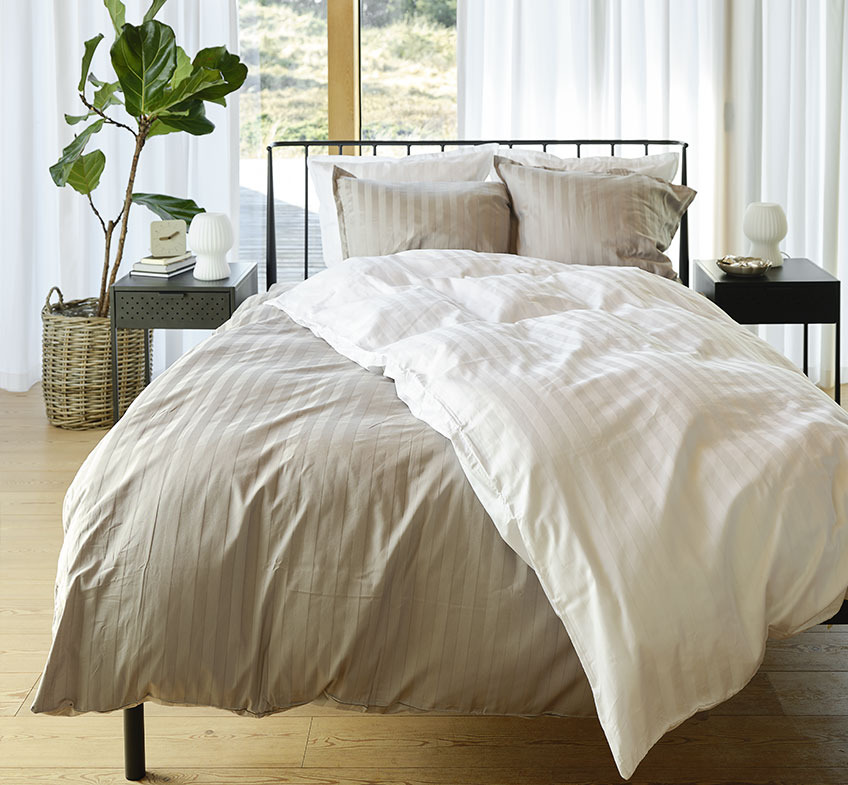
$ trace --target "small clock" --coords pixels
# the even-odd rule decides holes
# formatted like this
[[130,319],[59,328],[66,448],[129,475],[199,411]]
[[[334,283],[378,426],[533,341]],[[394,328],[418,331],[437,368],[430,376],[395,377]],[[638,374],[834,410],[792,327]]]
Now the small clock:
[[186,222],[182,220],[164,220],[151,222],[150,248],[152,257],[166,257],[179,256],[186,253]]

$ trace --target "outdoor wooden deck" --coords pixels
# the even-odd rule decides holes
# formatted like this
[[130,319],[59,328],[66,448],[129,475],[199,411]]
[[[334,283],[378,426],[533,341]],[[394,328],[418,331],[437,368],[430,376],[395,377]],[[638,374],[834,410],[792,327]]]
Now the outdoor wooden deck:
[[[275,199],[278,281],[296,281],[303,279],[304,208]],[[240,222],[239,261],[254,262],[258,265],[260,291],[265,290],[265,274],[266,200],[264,194],[242,187],[240,191]],[[324,269],[318,215],[310,212],[309,217],[309,262],[310,274]]]

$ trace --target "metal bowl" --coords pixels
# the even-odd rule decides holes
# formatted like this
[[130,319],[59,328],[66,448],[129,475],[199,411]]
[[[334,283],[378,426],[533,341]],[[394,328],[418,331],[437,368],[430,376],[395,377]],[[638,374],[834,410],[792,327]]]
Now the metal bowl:
[[725,273],[732,276],[747,277],[754,277],[763,275],[772,267],[772,263],[768,260],[756,257],[726,256],[716,261],[717,266]]

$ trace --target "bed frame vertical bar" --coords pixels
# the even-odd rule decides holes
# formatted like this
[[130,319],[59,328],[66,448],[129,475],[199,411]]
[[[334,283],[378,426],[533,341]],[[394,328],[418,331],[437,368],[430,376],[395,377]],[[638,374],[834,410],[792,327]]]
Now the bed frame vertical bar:
[[304,148],[304,281],[309,277],[309,181],[308,163],[309,149],[309,145],[305,145]]
[[[681,281],[684,285],[689,286],[690,270],[689,248],[688,225],[688,210],[683,213],[680,225],[680,240],[678,272]],[[681,156],[681,182],[684,186],[688,185],[687,154],[687,150],[688,144],[683,142]]]
[[132,781],[142,780],[146,773],[144,727],[144,707],[143,703],[123,711],[124,756],[125,772],[125,779]]
[[273,179],[273,146],[269,145],[266,150],[268,155],[267,168],[266,221],[266,290],[277,282],[276,238],[275,231],[274,190]]

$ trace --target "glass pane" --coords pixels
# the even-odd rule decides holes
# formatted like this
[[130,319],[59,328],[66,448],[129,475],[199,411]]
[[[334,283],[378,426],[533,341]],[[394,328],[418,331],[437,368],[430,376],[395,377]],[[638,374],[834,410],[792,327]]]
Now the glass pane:
[[[361,106],[363,139],[456,139],[457,129],[456,18],[456,0],[361,0]],[[389,154],[389,148],[382,148],[380,154]]]
[[[239,256],[242,261],[256,262],[260,269],[260,290],[264,289],[266,171],[267,145],[274,141],[328,138],[327,27],[326,0],[239,0],[240,56],[249,68],[249,75],[239,95],[240,131],[240,195],[241,199]],[[279,281],[301,279],[303,270],[304,172],[302,148],[277,148],[274,153],[274,184]],[[313,200],[309,207],[310,269],[314,271],[320,268],[320,233],[317,220],[317,203]]]

